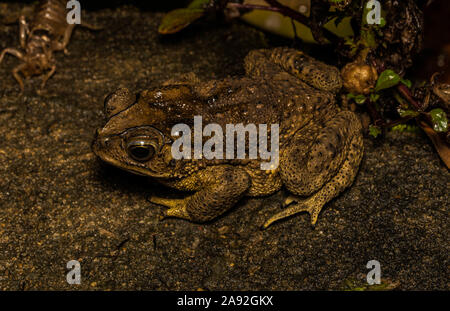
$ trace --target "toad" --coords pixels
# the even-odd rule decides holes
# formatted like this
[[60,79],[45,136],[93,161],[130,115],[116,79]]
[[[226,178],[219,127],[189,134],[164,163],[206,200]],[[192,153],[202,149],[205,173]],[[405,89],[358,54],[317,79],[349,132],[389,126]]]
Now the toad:
[[[323,206],[352,184],[358,170],[363,153],[362,129],[359,119],[353,112],[342,110],[336,103],[335,96],[342,86],[341,76],[338,69],[318,61],[302,52],[288,48],[253,50],[245,58],[245,76],[204,82],[195,79],[185,82],[174,82],[136,95],[123,87],[107,96],[105,103],[106,124],[98,129],[93,144],[93,151],[103,161],[133,173],[148,176],[169,187],[189,193],[184,199],[177,199],[152,196],[151,202],[168,207],[164,217],[174,217],[196,222],[205,222],[214,219],[231,208],[244,196],[265,196],[275,193],[284,187],[288,194],[283,202],[284,208],[266,221],[262,227],[266,228],[276,221],[303,212],[308,212],[314,225]],[[279,124],[279,164],[269,170],[262,170],[260,164],[263,159],[193,158],[175,158],[171,147],[176,139],[171,129],[177,124],[183,123],[192,126],[194,116],[201,116],[204,124],[211,123],[218,124],[224,128],[228,124]]]

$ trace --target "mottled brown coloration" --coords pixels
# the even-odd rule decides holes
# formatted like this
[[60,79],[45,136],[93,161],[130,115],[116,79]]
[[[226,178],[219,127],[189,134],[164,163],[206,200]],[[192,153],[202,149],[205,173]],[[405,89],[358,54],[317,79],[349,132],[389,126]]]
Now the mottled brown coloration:
[[[278,48],[271,50],[256,50],[249,53],[245,60],[246,76],[239,79],[227,79],[218,81],[178,83],[142,93],[138,99],[126,89],[119,90],[107,97],[104,105],[108,120],[105,126],[98,130],[92,149],[102,160],[126,170],[139,174],[153,177],[161,183],[173,188],[195,193],[182,200],[153,198],[152,202],[170,207],[166,215],[201,222],[213,219],[233,207],[242,196],[265,196],[280,190],[283,184],[293,195],[285,201],[286,206],[296,202],[264,223],[265,228],[275,221],[302,211],[309,211],[314,225],[322,206],[351,184],[357,172],[363,152],[361,126],[357,117],[351,111],[341,111],[335,102],[334,93],[341,89],[341,79],[338,69],[322,63],[296,50],[285,48]],[[195,115],[203,116],[203,124],[216,123],[225,128],[225,124],[279,124],[280,164],[275,170],[263,171],[260,167],[261,159],[227,160],[173,160],[171,153],[171,129],[175,124],[184,123],[191,126]],[[145,143],[149,156],[143,161],[134,160],[129,147],[136,138]]]

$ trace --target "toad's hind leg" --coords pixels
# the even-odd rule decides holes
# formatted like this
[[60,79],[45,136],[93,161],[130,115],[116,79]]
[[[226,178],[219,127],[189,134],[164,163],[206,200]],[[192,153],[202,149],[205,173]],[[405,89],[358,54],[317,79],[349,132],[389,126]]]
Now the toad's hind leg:
[[326,185],[313,195],[306,199],[301,199],[296,196],[290,196],[285,200],[284,204],[289,206],[282,211],[269,218],[264,224],[262,228],[264,229],[268,227],[274,222],[299,213],[302,212],[308,212],[311,217],[312,226],[316,224],[320,212],[323,206],[329,201],[335,197],[352,183],[356,175],[361,156],[352,159],[348,158],[345,161],[340,170]]
[[[360,123],[356,115],[349,111],[345,111],[340,113],[331,120],[325,123],[322,132],[314,138],[308,138],[316,129],[310,129],[298,134],[299,138],[292,141],[287,147],[286,151],[282,154],[280,163],[282,180],[288,190],[295,195],[287,198],[285,205],[297,202],[270,218],[262,227],[266,228],[274,222],[301,212],[306,211],[311,215],[311,221],[314,225],[323,206],[346,188],[351,185],[356,175],[363,153],[363,146]],[[310,196],[304,200],[299,197]]]
[[287,72],[313,87],[328,92],[338,92],[342,86],[342,81],[339,70],[335,67],[328,65],[313,58],[300,51],[291,48],[279,47],[280,48],[254,50],[249,53],[245,60],[245,67],[247,75],[254,76],[260,76],[272,79],[278,73],[282,71]]

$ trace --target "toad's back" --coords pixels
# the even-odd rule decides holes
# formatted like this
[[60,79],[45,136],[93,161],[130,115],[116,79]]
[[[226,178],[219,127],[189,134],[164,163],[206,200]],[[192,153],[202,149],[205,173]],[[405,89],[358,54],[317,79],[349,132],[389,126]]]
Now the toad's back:
[[223,127],[227,124],[279,124],[281,135],[298,130],[313,120],[319,123],[323,120],[330,118],[339,111],[332,93],[315,89],[288,73],[279,73],[270,80],[258,77],[245,77],[238,79],[227,79],[219,81],[213,81],[189,86],[189,93],[194,94],[190,109],[186,109],[186,103],[181,104],[175,123],[191,124],[195,115],[202,116],[204,124],[215,123]]

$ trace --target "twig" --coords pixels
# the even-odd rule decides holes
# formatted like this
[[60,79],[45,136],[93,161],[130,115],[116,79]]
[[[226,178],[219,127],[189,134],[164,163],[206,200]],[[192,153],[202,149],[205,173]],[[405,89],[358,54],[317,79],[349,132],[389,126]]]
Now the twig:
[[274,8],[278,8],[283,15],[290,17],[309,27],[311,29],[313,36],[315,40],[322,44],[326,44],[327,42],[326,38],[323,35],[319,26],[314,23],[308,18],[304,15],[292,9],[291,8],[280,3],[276,0],[263,0],[267,3]]
[[281,14],[291,18],[303,24],[311,29],[314,39],[321,44],[327,44],[328,42],[322,31],[321,27],[304,15],[280,3],[276,0],[263,0],[270,6],[256,5],[248,4],[232,3],[228,3],[228,6],[233,7],[239,9],[256,9],[277,12]]
[[234,3],[228,3],[227,7],[231,7],[239,9],[258,10],[264,10],[276,12],[283,12],[279,8],[261,5],[246,4]]
[[280,10],[283,14],[292,18],[310,27],[312,26],[310,20],[304,15],[280,3],[276,0],[263,0],[271,6]]
[[402,96],[406,98],[411,105],[418,111],[420,112],[423,110],[421,104],[418,103],[413,97],[411,93],[407,87],[404,84],[400,83],[397,85],[397,89],[401,94]]
[[373,102],[371,100],[367,99],[366,99],[365,103],[367,107],[373,121],[373,123],[375,126],[379,126],[383,127],[385,126],[385,122],[384,121],[379,114],[375,107]]
[[386,123],[383,124],[382,127],[387,128],[389,128],[406,122],[417,117],[418,116],[414,116],[410,115],[412,116],[408,116],[397,119],[397,120]]

